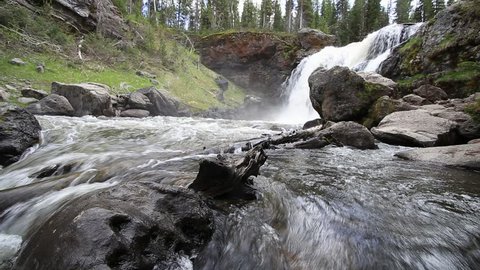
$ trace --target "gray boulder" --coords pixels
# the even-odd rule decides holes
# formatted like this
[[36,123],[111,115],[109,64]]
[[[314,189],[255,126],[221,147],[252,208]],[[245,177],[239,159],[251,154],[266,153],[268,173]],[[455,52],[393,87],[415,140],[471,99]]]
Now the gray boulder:
[[149,109],[151,115],[156,116],[160,115],[163,116],[178,116],[178,114],[180,103],[176,100],[170,96],[164,91],[160,91],[154,87],[149,87],[151,88],[146,88],[138,90],[137,92],[143,94],[148,98],[152,105]]
[[17,99],[18,102],[22,104],[26,105],[38,102],[38,99],[34,98],[25,97],[21,97]]
[[390,79],[382,76],[382,75],[379,74],[374,72],[369,72],[361,71],[356,73],[361,76],[365,81],[369,82],[383,85],[393,90],[394,89],[397,87],[397,83]]
[[127,109],[129,110],[122,111],[120,114],[121,117],[127,117],[138,118],[142,118],[150,116],[150,112],[146,110],[138,109]]
[[444,100],[448,98],[448,96],[446,92],[440,88],[427,84],[421,86],[413,91],[413,93],[426,99],[430,102],[433,103],[440,100]]
[[450,146],[408,150],[395,154],[396,156],[404,159],[437,163],[449,166],[463,167],[469,169],[480,170],[480,143],[475,143],[473,144],[469,144]]
[[132,93],[128,95],[127,103],[127,107],[131,109],[151,110],[149,109],[151,109],[153,105],[150,101],[148,97],[141,93],[137,92]]
[[5,89],[1,88],[0,89],[0,102],[7,101],[9,99],[10,95]]
[[82,116],[87,115],[102,116],[100,115],[110,116],[114,115],[108,86],[102,84],[92,83],[70,84],[65,84],[56,82],[52,82],[52,93],[66,97],[69,102],[75,111],[73,116]]
[[10,60],[9,63],[13,65],[22,66],[26,65],[26,64],[22,59],[18,58],[14,58]]
[[40,100],[48,96],[48,93],[42,90],[38,90],[30,88],[25,88],[21,90],[21,93],[23,97],[32,98],[36,98],[34,99]]
[[314,109],[319,113],[324,120],[337,122],[340,121],[359,121],[367,114],[370,107],[379,97],[390,94],[392,90],[385,85],[367,81],[359,75],[347,68],[338,66],[328,70],[318,69],[309,77],[310,97]]
[[374,136],[381,141],[391,144],[411,146],[429,147],[436,146],[449,145],[458,143],[457,126],[455,122],[442,118],[433,116],[424,110],[414,110],[410,111],[405,111],[395,112],[386,116],[376,128],[372,128],[371,130]]
[[329,127],[320,131],[319,133],[320,137],[326,138],[328,141],[346,146],[349,146],[360,149],[376,149],[375,140],[373,135],[367,128],[362,125],[351,121],[346,122],[342,122],[336,123]]
[[136,75],[142,77],[144,77],[152,79],[156,79],[157,76],[154,74],[150,73],[146,71],[138,70],[140,71],[136,71]]
[[368,128],[378,125],[383,118],[389,114],[397,111],[401,111],[414,110],[418,108],[407,103],[401,99],[393,99],[387,96],[382,96],[373,104],[369,110],[367,117],[364,120],[362,124]]
[[35,117],[24,109],[10,105],[4,104],[0,104],[0,166],[6,166],[15,162],[18,161],[24,151],[35,144],[39,142],[41,128]]
[[318,50],[334,43],[336,39],[334,35],[329,35],[322,32],[316,29],[307,28],[303,28],[298,31],[297,36],[299,40],[301,45],[305,50],[309,50],[313,49]]
[[37,103],[31,104],[25,108],[27,111],[33,114],[42,115],[58,115],[73,116],[75,111],[73,107],[65,97],[56,94],[52,94],[42,99]]
[[403,97],[402,96],[402,100],[406,102],[411,105],[418,106],[424,105],[429,103],[428,100],[427,100],[424,98],[414,94],[410,94]]

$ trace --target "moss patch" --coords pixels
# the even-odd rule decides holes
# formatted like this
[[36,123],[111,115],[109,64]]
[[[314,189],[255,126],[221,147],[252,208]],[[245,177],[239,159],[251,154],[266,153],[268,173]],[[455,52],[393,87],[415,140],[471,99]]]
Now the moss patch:
[[414,74],[419,73],[419,69],[420,67],[415,61],[418,54],[421,48],[423,43],[422,38],[416,36],[412,38],[405,44],[400,48],[399,53],[401,54],[403,59],[400,67],[401,69],[406,71],[410,74]]
[[475,103],[471,104],[465,108],[465,112],[472,116],[473,120],[478,123],[480,123],[480,100],[479,100]]

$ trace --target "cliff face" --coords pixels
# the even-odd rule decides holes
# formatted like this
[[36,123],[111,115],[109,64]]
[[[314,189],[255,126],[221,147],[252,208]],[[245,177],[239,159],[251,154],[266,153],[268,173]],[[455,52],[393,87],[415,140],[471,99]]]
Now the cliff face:
[[334,43],[334,37],[314,30],[305,29],[297,35],[293,35],[269,33],[247,32],[221,33],[203,37],[197,44],[202,63],[206,66],[229,79],[238,85],[252,92],[256,95],[268,98],[272,101],[280,97],[282,90],[282,84],[303,57],[310,51],[317,51],[324,47]]
[[464,0],[447,8],[441,12],[431,21],[425,24],[410,41],[396,48],[390,57],[382,64],[380,72],[384,76],[395,79],[410,79],[413,88],[417,84],[426,82],[441,87],[452,97],[463,97],[476,91],[480,91],[480,8],[476,0]]
[[[79,32],[84,33],[92,32],[96,31],[107,37],[118,39],[124,38],[127,27],[120,13],[111,0],[51,0],[51,16],[62,21]],[[14,0],[18,3],[32,10],[37,9],[39,5],[42,5],[43,1],[35,0]]]

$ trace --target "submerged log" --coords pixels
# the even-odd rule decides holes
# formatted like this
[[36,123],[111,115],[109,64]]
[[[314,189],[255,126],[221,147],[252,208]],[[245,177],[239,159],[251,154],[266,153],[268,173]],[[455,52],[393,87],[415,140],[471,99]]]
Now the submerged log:
[[206,159],[201,161],[199,172],[196,178],[189,188],[217,199],[241,199],[252,200],[256,198],[254,189],[252,186],[253,182],[250,176],[258,176],[260,167],[264,164],[267,159],[264,149],[268,146],[268,143],[264,142],[259,144],[247,152],[244,158],[238,161],[232,160],[228,160],[224,157],[219,155],[215,160],[210,160]]

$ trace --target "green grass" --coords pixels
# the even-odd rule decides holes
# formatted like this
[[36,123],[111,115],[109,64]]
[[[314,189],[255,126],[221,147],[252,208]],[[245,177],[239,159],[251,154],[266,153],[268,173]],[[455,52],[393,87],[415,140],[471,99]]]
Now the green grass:
[[475,122],[480,123],[480,100],[479,100],[474,103],[466,107],[465,110],[466,113],[470,114]]

